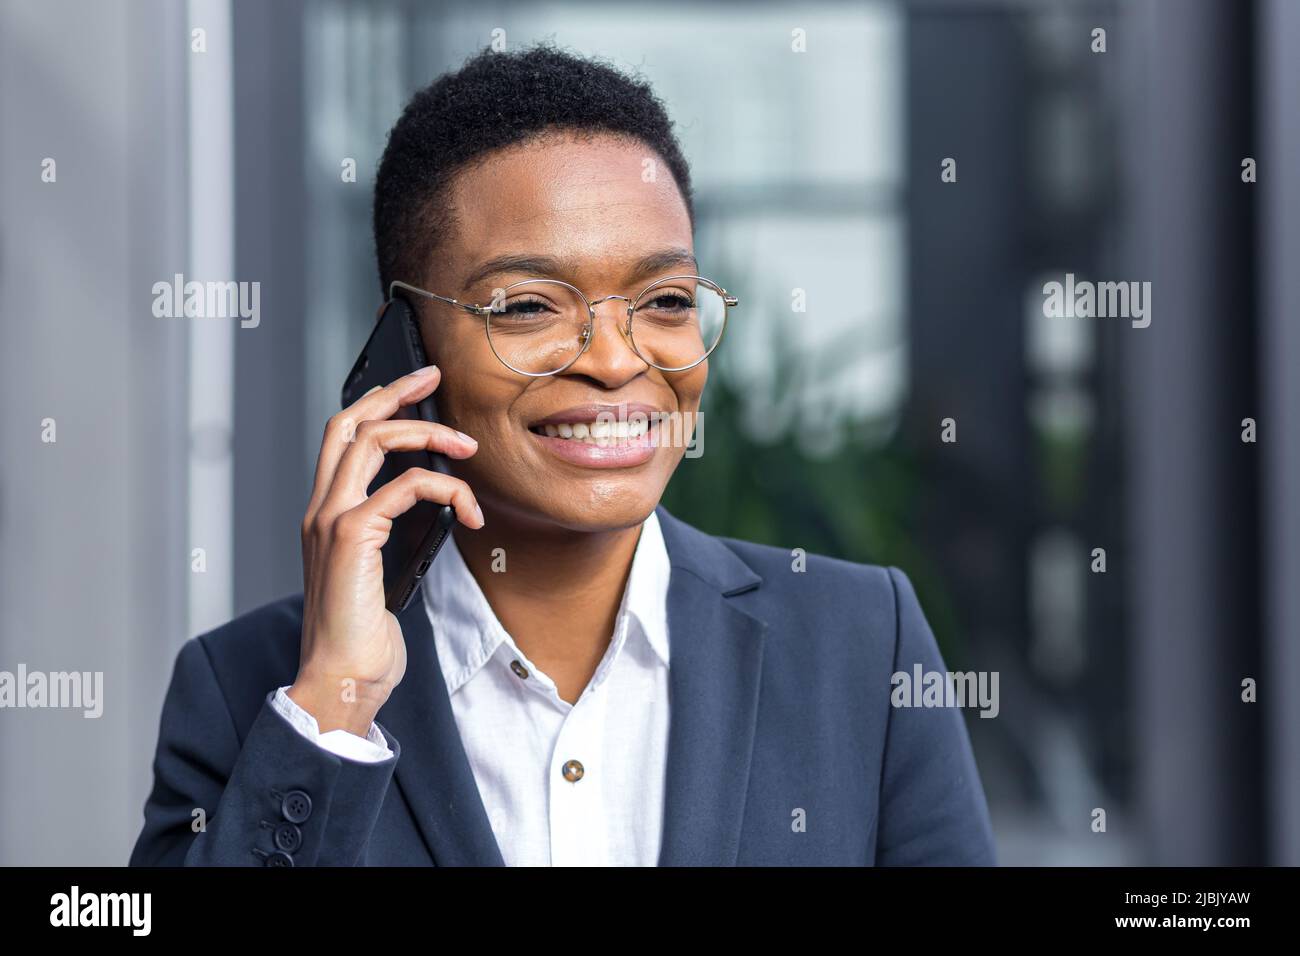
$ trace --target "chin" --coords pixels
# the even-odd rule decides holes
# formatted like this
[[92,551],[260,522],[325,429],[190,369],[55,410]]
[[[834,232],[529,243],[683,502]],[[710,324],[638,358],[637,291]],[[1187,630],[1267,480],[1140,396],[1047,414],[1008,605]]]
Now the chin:
[[657,483],[651,488],[642,483],[607,481],[596,487],[590,487],[580,494],[576,488],[570,488],[543,504],[539,502],[533,514],[552,524],[569,530],[592,533],[620,530],[639,525],[649,516],[659,502],[663,488]]

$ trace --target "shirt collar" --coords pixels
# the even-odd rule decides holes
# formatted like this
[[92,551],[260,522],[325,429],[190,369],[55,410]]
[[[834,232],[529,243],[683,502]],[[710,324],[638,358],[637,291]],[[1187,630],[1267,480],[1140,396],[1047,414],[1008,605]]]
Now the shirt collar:
[[[425,609],[431,625],[437,653],[449,694],[453,694],[478,672],[504,642],[522,658],[509,635],[503,628],[456,546],[454,537],[450,534],[423,580],[422,592]],[[592,679],[600,681],[630,631],[633,619],[659,660],[667,667],[670,649],[667,622],[667,597],[671,566],[657,513],[652,512],[642,526],[612,639],[616,645]]]

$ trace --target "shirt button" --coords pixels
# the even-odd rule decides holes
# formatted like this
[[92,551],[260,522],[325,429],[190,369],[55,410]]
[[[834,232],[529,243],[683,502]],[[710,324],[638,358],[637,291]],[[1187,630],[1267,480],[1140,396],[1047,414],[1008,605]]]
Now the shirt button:
[[571,759],[563,765],[562,773],[566,780],[572,782],[576,782],[582,778],[584,774],[584,767],[580,761]]
[[516,659],[511,662],[510,667],[515,674],[522,679],[526,679],[530,676],[528,670]]

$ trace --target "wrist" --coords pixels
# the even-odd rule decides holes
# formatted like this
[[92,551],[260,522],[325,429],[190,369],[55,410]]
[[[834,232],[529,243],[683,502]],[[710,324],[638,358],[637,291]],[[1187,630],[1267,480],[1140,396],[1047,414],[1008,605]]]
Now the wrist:
[[371,694],[362,694],[340,684],[332,687],[322,687],[309,681],[300,680],[295,681],[285,692],[288,697],[316,720],[319,733],[323,734],[335,730],[341,729],[360,737],[366,737],[383,701],[376,701]]

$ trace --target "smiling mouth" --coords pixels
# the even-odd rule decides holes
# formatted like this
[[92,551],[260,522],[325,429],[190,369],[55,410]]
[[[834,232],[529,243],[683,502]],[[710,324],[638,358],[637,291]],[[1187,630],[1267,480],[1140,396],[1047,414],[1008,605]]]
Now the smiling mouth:
[[634,416],[631,420],[571,422],[530,426],[529,431],[540,436],[560,439],[573,442],[591,444],[603,447],[633,442],[645,435],[650,429],[650,424],[646,416]]

